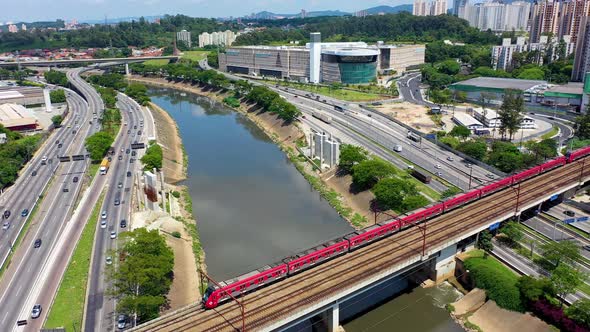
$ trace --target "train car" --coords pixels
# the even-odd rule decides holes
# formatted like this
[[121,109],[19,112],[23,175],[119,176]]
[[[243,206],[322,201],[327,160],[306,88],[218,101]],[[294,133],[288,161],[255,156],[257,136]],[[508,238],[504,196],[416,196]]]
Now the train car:
[[525,170],[516,174],[512,176],[513,180],[512,183],[516,183],[520,182],[537,175],[541,172],[541,166],[535,166],[535,167]]
[[316,265],[322,262],[346,253],[348,251],[349,241],[343,238],[339,238],[316,247],[307,250],[293,257],[284,259],[283,262],[287,264],[288,268],[288,273],[289,275],[306,269]]
[[202,302],[206,308],[214,308],[220,303],[226,302],[231,299],[230,294],[235,297],[236,297],[282,279],[286,277],[288,272],[288,267],[283,261],[265,266],[259,269],[220,283],[220,287],[216,285],[210,285],[208,286],[202,299]]
[[444,203],[439,203],[439,204],[432,206],[406,216],[401,219],[401,225],[402,227],[426,220],[427,219],[433,217],[442,213],[444,209]]
[[566,155],[567,157],[568,162],[570,162],[570,163],[576,160],[586,156],[590,154],[590,147],[586,147],[571,152]]
[[345,237],[349,242],[349,250],[353,250],[387,236],[392,233],[396,231],[401,227],[399,219],[392,219],[385,222],[380,223],[376,225],[349,234]]
[[431,176],[430,176],[419,171],[415,169],[413,171],[412,169],[411,175],[422,182],[426,184],[429,184],[431,181]]
[[323,112],[313,111],[312,114],[313,117],[317,118],[326,123],[329,124],[332,122],[332,118],[330,115],[322,113]]
[[475,190],[470,192],[463,194],[457,196],[449,199],[443,202],[444,206],[444,212],[446,212],[454,208],[465,204],[471,201],[475,200],[479,198],[481,193],[480,190]]
[[508,177],[503,179],[502,179],[486,186],[480,189],[481,195],[480,193],[480,197],[490,194],[497,191],[505,188],[511,185],[513,180],[513,177]]
[[564,156],[557,158],[549,161],[541,165],[540,164],[541,169],[541,173],[564,165],[567,163],[567,158]]

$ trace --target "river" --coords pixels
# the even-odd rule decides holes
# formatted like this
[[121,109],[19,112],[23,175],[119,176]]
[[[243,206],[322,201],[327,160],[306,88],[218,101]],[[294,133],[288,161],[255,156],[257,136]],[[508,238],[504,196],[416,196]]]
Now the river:
[[237,276],[352,231],[352,227],[315,191],[266,134],[244,115],[236,112],[210,99],[169,89],[151,88],[149,92],[153,102],[169,112],[177,123],[188,157],[188,179],[181,184],[188,186],[193,203],[193,209],[205,253],[208,273],[218,281]]

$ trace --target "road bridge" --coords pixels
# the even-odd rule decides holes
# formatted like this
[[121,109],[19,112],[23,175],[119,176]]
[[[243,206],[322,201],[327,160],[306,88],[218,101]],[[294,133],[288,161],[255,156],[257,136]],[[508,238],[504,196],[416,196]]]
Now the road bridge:
[[0,62],[0,67],[8,67],[19,66],[23,67],[30,66],[59,66],[76,64],[99,63],[108,63],[112,62],[123,63],[129,63],[142,62],[152,60],[167,59],[172,61],[176,61],[181,57],[177,56],[154,56],[152,57],[140,57],[118,58],[89,59],[80,59],[58,60],[43,60],[31,61],[9,62]]
[[422,227],[411,227],[383,239],[253,292],[238,299],[243,304],[244,316],[241,306],[234,302],[229,302],[210,310],[203,309],[200,303],[193,304],[136,327],[134,331],[231,331],[242,330],[242,319],[246,331],[281,331],[314,315],[323,317],[330,332],[339,325],[340,317],[340,303],[357,294],[378,286],[383,282],[419,264],[426,265],[430,277],[436,280],[454,272],[454,253],[462,250],[466,242],[474,239],[478,233],[497,223],[519,215],[525,210],[535,208],[553,196],[577,188],[590,179],[590,168],[587,164],[590,157],[586,157],[519,183],[422,223]]

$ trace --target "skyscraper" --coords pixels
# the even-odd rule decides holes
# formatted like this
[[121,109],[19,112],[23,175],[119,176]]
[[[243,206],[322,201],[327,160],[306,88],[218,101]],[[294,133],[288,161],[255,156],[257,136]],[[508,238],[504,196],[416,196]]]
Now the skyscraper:
[[579,36],[576,44],[574,66],[572,72],[572,80],[577,81],[584,81],[586,73],[590,72],[590,16],[584,16],[580,21],[579,28],[578,32]]
[[590,16],[590,1],[586,0],[537,0],[533,6],[531,14],[531,23],[530,38],[531,42],[538,42],[541,35],[550,33],[560,38],[565,35],[570,35],[573,43],[577,42],[581,22],[584,17]]
[[435,16],[443,14],[446,14],[447,10],[447,0],[414,0],[413,11],[413,15],[418,16]]
[[459,8],[465,6],[468,2],[468,0],[453,0],[453,5],[452,14],[456,16],[460,15],[459,14]]
[[471,26],[476,27],[481,30],[486,30],[490,29],[494,31],[526,30],[530,11],[530,3],[522,1],[516,1],[509,4],[498,2],[485,2],[472,5],[467,3],[458,8],[458,17],[468,20]]

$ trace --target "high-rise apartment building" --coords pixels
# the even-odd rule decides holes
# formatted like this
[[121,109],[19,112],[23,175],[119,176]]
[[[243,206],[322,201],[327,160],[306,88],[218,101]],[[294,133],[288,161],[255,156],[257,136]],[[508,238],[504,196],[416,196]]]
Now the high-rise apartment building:
[[413,9],[413,15],[418,16],[435,16],[439,15],[446,14],[447,10],[447,0],[414,0]]
[[11,23],[8,27],[8,31],[11,33],[15,33],[18,32],[18,27],[16,25],[12,24]]
[[[572,73],[572,80],[577,81],[585,81],[586,73],[590,72],[590,16],[584,16],[580,21],[578,33],[579,33],[578,39],[576,45],[574,65]],[[590,84],[589,82],[585,82],[586,84]]]
[[186,44],[188,48],[191,48],[192,44],[191,39],[191,34],[190,32],[186,30],[182,30],[182,31],[177,32],[177,41],[181,41],[185,43],[185,46]]
[[26,24],[23,23],[21,26],[21,30],[23,31],[27,31],[27,27]]
[[199,47],[203,47],[209,45],[227,46],[231,46],[239,34],[237,34],[229,30],[225,30],[227,31],[222,31],[210,33],[205,32],[199,35]]
[[570,35],[573,43],[577,42],[578,39],[581,22],[584,17],[590,16],[590,1],[586,0],[537,0],[533,6],[530,18],[531,18],[530,38],[531,42],[539,42],[541,35],[550,33],[559,38],[565,35]]
[[[548,36],[541,36],[539,43],[526,43],[526,37],[517,37],[516,44],[511,44],[511,38],[504,38],[501,46],[494,46],[492,49],[492,67],[495,69],[508,70],[512,66],[513,54],[532,51],[540,51],[536,58],[532,60],[535,64],[543,65],[543,57],[547,50],[551,49],[553,50],[557,49],[561,40],[556,37],[549,39]],[[571,42],[570,36],[565,36],[561,37],[565,44],[565,55],[566,57],[573,53],[575,44]],[[552,52],[550,61],[554,61],[558,59],[560,55],[556,52]]]
[[481,30],[503,31],[520,30],[526,30],[528,22],[530,10],[530,3],[523,1],[517,1],[507,4],[500,2],[488,2],[473,4],[466,3],[458,8],[458,16],[468,21],[472,27],[476,27]]

